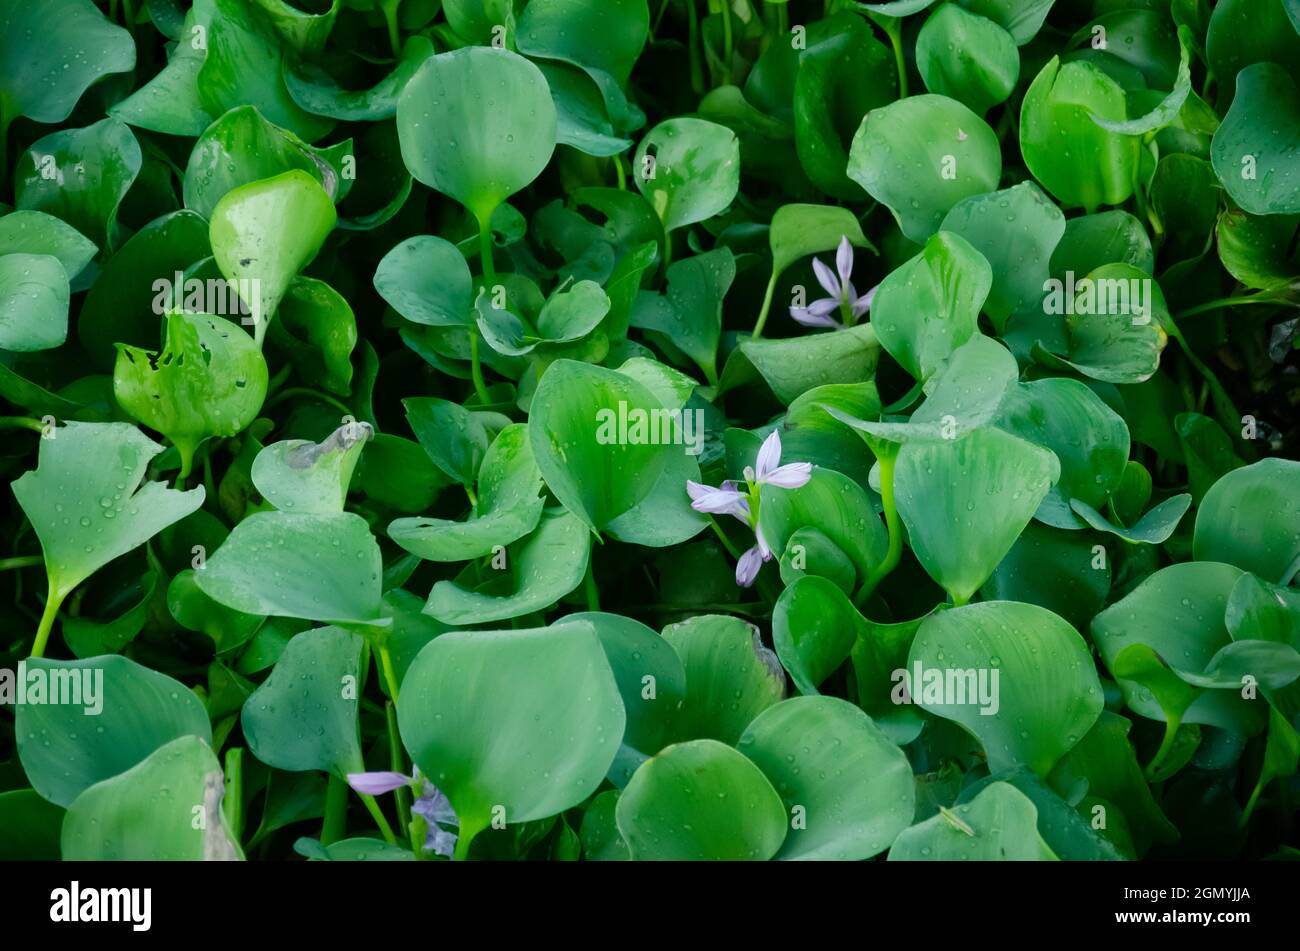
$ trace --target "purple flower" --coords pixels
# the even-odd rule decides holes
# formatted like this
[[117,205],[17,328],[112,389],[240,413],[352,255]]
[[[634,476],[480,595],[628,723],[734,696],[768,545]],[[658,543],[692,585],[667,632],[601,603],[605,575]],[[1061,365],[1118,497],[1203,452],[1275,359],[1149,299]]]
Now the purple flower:
[[688,480],[686,488],[695,510],[706,513],[732,515],[755,531],[756,544],[741,555],[736,568],[736,583],[743,588],[752,585],[764,563],[772,558],[773,554],[758,525],[758,511],[761,485],[768,485],[785,489],[800,488],[811,479],[812,463],[803,462],[780,465],[781,445],[779,429],[773,431],[762,444],[753,467],[747,467],[743,470],[748,489],[742,492],[734,480],[726,480],[717,488]]
[[412,806],[412,812],[424,818],[427,824],[427,833],[424,848],[448,858],[452,858],[458,834],[445,830],[443,826],[459,827],[458,819],[448,797],[422,776],[416,767],[412,776],[393,771],[382,771],[351,773],[347,774],[347,782],[356,792],[367,795],[380,795],[405,786],[414,786],[419,793]]
[[[869,311],[878,285],[859,297],[850,278],[854,261],[854,249],[847,236],[843,236],[836,252],[836,271],[833,271],[818,258],[813,259],[813,269],[817,280],[829,296],[815,300],[805,307],[790,307],[791,318],[804,326],[836,328],[850,325]],[[838,321],[833,315],[839,310],[843,319]]]

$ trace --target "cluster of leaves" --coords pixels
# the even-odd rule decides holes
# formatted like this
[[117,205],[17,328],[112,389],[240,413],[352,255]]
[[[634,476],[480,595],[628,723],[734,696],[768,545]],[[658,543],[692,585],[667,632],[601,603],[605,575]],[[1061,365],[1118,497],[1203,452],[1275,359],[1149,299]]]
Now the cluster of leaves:
[[1300,5],[1293,0],[790,0],[55,0],[0,4],[0,379],[9,506],[0,667],[69,684],[102,673],[102,713],[69,704],[18,702],[0,722],[0,854],[7,858],[646,859],[1293,857],[1300,732],[1300,469],[1293,421],[1300,272]]

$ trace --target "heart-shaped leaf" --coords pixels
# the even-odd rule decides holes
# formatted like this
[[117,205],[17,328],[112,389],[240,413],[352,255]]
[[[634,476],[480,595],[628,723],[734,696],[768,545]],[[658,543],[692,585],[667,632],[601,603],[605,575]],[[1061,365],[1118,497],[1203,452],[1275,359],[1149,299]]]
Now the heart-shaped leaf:
[[1295,156],[1300,147],[1300,92],[1293,77],[1277,64],[1264,62],[1248,66],[1237,75],[1237,92],[1227,115],[1214,136],[1211,155],[1215,171],[1228,194],[1244,211],[1259,215],[1290,214],[1300,213],[1300,160]]
[[736,747],[762,770],[782,799],[788,813],[804,820],[792,825],[776,858],[785,859],[854,861],[867,859],[885,850],[912,820],[915,796],[912,771],[905,754],[887,738],[864,712],[847,702],[833,697],[799,697],[779,702],[756,717],[739,740]]
[[739,144],[735,134],[725,127],[703,119],[677,118],[658,124],[642,139],[635,154],[634,181],[654,209],[667,232],[712,217],[726,209],[738,192],[740,171]]
[[420,652],[405,676],[397,711],[402,740],[423,774],[448,796],[459,820],[458,857],[466,856],[471,840],[496,817],[511,825],[548,817],[583,801],[596,790],[609,768],[624,731],[625,717],[616,682],[591,624],[574,622],[535,630],[452,632],[438,637]]
[[1088,732],[1103,708],[1103,694],[1086,643],[1070,624],[1047,609],[1026,603],[984,602],[934,614],[921,624],[909,653],[906,686],[912,700],[928,712],[957,722],[981,741],[993,772],[1024,764],[1042,776]]
[[715,740],[701,739],[670,746],[641,766],[619,798],[616,812],[618,828],[634,860],[739,860],[762,861],[775,857],[786,837],[787,820],[783,803],[762,771],[741,753]]
[[889,861],[1054,861],[1057,857],[1038,832],[1038,810],[1027,796],[1008,783],[994,781],[968,803],[941,810],[938,814],[902,832],[897,838],[889,855]]
[[1300,495],[1300,463],[1283,459],[1266,459],[1249,466],[1229,472],[1213,485],[1206,494],[1197,513],[1193,546],[1195,557],[1200,560],[1228,562],[1278,584],[1288,584],[1300,567]]

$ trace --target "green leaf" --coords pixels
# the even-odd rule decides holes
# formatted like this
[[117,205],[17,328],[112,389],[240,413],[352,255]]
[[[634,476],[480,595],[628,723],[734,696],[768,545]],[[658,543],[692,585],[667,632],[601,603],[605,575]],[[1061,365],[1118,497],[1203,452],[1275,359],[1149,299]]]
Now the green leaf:
[[116,243],[116,226],[119,207],[141,170],[142,154],[138,143],[128,127],[116,119],[107,118],[87,127],[57,131],[36,140],[18,160],[15,170],[14,200],[16,208],[46,212],[61,219],[101,247]]
[[734,744],[755,716],[781,699],[784,693],[784,680],[776,656],[761,644],[756,628],[737,618],[720,615],[699,615],[663,629],[663,637],[676,651],[686,672],[686,695],[678,715],[677,738],[691,740],[703,738]]
[[1111,560],[1088,533],[1067,531],[1036,522],[1030,522],[980,590],[985,599],[1028,602],[1050,610],[1069,621],[1080,631],[1085,631],[1090,620],[1102,607],[1111,585]]
[[532,57],[559,60],[610,74],[620,85],[626,84],[633,66],[641,54],[649,33],[649,11],[645,0],[612,0],[595,6],[582,0],[536,0],[526,7],[519,19],[515,37],[520,52]]
[[773,273],[779,275],[795,262],[810,255],[835,250],[843,237],[856,247],[875,250],[863,234],[856,217],[847,209],[839,206],[795,203],[783,205],[772,215],[768,236],[773,262]]
[[258,453],[251,470],[251,480],[266,501],[280,510],[311,514],[342,513],[353,473],[363,449],[374,433],[369,424],[350,422],[340,427],[320,443],[304,440],[285,440],[268,445]]
[[867,113],[855,135],[849,155],[848,175],[872,196],[890,209],[906,237],[920,244],[937,231],[945,214],[962,199],[997,189],[1001,171],[1001,155],[996,135],[985,121],[961,103],[942,95],[929,94],[909,97]]
[[397,106],[397,125],[403,159],[414,178],[464,204],[485,230],[496,207],[535,180],[549,162],[556,143],[556,110],[544,77],[534,64],[509,50],[469,47],[438,55],[426,61],[404,89]]
[[542,515],[545,499],[538,494],[543,487],[541,474],[534,460],[526,424],[512,424],[501,431],[484,454],[478,475],[478,501],[470,518],[463,522],[427,517],[398,519],[389,524],[388,535],[406,550],[424,559],[443,562],[460,561],[490,556],[498,546],[506,546],[534,531]]
[[362,90],[344,89],[325,69],[311,62],[285,59],[283,65],[283,79],[288,93],[299,107],[312,114],[342,121],[363,121],[376,122],[394,117],[401,92],[423,63],[434,55],[436,49],[427,37],[416,35],[407,38],[398,60],[391,71],[370,88]]
[[314,177],[300,170],[291,171],[235,188],[225,194],[212,212],[209,234],[213,254],[222,274],[235,285],[240,298],[252,309],[256,339],[260,345],[268,324],[295,276],[314,258],[337,221],[334,203]]
[[[1187,27],[1178,27],[1180,54],[1176,78],[1170,93],[1159,102],[1157,106],[1144,115],[1120,121],[1093,116],[1098,125],[1107,130],[1133,136],[1146,135],[1162,128],[1176,121],[1191,91],[1191,78],[1189,65],[1190,51],[1195,41]],[[1122,34],[1113,38],[1124,44],[1129,38]]]
[[[657,399],[643,385],[625,374],[569,360],[558,360],[546,371],[531,403],[529,433],[533,455],[549,489],[564,506],[597,533],[649,495],[666,464],[666,454],[681,451],[681,446],[651,444],[647,427],[653,411],[663,412]],[[631,427],[636,419],[642,419],[640,440],[634,441]],[[630,422],[625,438],[620,438],[619,415]]]
[[0,14],[0,122],[6,127],[21,115],[45,124],[65,121],[87,88],[106,75],[130,71],[136,63],[135,48],[130,33],[109,21],[90,0],[68,0],[55,4],[9,4]]
[[1026,165],[1037,180],[1065,207],[1083,206],[1090,215],[1101,205],[1120,205],[1132,193],[1140,144],[1139,139],[1100,127],[1094,119],[1119,120],[1127,119],[1124,93],[1120,86],[1096,65],[1086,61],[1061,62],[1054,56],[1042,69],[1027,90],[1020,116],[1019,138]]
[[[23,770],[40,796],[60,806],[68,806],[87,788],[129,770],[166,744],[180,737],[193,736],[208,742],[211,736],[207,714],[200,700],[180,682],[116,654],[79,660],[58,661],[35,658],[22,662],[28,682],[27,701],[14,707],[16,745]],[[80,703],[34,702],[32,681],[37,678],[46,685],[46,700],[52,696],[48,691],[60,687]]]
[[[77,324],[77,335],[98,368],[111,371],[117,358],[117,343],[152,349],[159,343],[159,318],[179,291],[184,304],[185,286],[176,287],[178,271],[184,283],[186,272],[211,253],[208,237],[208,223],[193,211],[181,210],[157,218],[132,235],[103,265],[84,301]],[[188,309],[198,312],[204,309],[200,306]]]
[[114,373],[114,394],[121,407],[143,424],[163,434],[179,449],[181,457],[181,479],[189,474],[195,450],[206,438],[235,436],[251,423],[263,405],[268,385],[267,365],[253,340],[237,324],[220,317],[174,311],[166,314],[166,339],[161,353],[121,345]]
[[1075,379],[1049,378],[1010,387],[1000,407],[997,425],[1004,430],[1052,451],[1060,462],[1061,478],[1053,485],[1036,514],[1039,520],[1058,528],[1075,529],[1084,527],[1070,507],[1073,501],[1099,509],[1119,486],[1128,460],[1130,445],[1127,424],[1093,390]]
[[1070,501],[1071,508],[1092,528],[1111,533],[1131,543],[1140,544],[1161,544],[1169,539],[1191,504],[1192,498],[1191,494],[1183,493],[1165,500],[1145,513],[1130,528],[1117,525],[1088,503],[1076,498]]
[[728,360],[719,386],[723,392],[756,372],[765,381],[779,401],[787,406],[811,388],[830,384],[859,383],[874,376],[880,353],[880,345],[873,326],[869,322],[839,331],[774,340],[762,339],[744,339]]
[[1005,782],[992,782],[968,803],[941,810],[938,814],[904,831],[898,836],[888,857],[890,861],[1050,861],[1058,858],[1037,831],[1038,811],[1033,802],[1017,788]]
[[954,3],[943,3],[927,19],[916,39],[917,66],[929,91],[956,99],[980,115],[1009,97],[1019,75],[1020,61],[1015,42],[1009,33],[992,20],[969,12]]
[[955,205],[944,218],[940,230],[961,236],[987,260],[991,268],[992,281],[983,308],[1000,332],[1005,331],[1009,317],[1041,312],[1044,286],[1049,277],[1049,262],[1067,227],[1064,216],[1052,201],[1032,182],[1025,182],[1006,189],[965,199]]
[[760,769],[741,753],[714,740],[702,739],[670,746],[641,766],[619,798],[616,811],[618,828],[628,846],[633,860],[764,861],[776,856],[786,836],[787,819],[782,801]]
[[66,340],[70,291],[68,274],[58,258],[45,254],[11,253],[0,255],[0,350],[25,352],[43,350],[61,346]]
[[240,106],[232,109],[203,130],[189,155],[183,182],[185,206],[210,219],[221,198],[233,189],[295,169],[308,173],[337,201],[345,197],[351,181],[342,175],[342,158],[353,151],[352,140],[348,139],[329,149],[316,149],[302,141],[298,136],[267,121],[254,106]]
[[258,512],[240,522],[197,575],[198,586],[217,602],[247,614],[304,618],[329,623],[377,624],[380,611],[382,556],[365,520],[357,514],[292,514],[281,512]]
[[894,478],[898,511],[907,529],[912,548],[925,570],[962,605],[990,577],[1059,477],[1060,465],[1053,453],[997,429],[980,429],[956,441],[908,442],[899,451]]
[[992,272],[987,260],[963,238],[953,233],[939,232],[926,241],[922,252],[891,272],[879,286],[873,303],[871,323],[883,347],[916,379],[923,382],[929,379],[941,362],[978,333],[978,316],[992,284]]
[[170,742],[127,771],[90,787],[69,805],[62,831],[62,857],[68,861],[236,861],[244,858],[238,843],[227,824],[223,808],[224,784],[221,768],[205,739],[187,735]]
[[473,289],[471,274],[467,263],[456,246],[441,238],[430,235],[419,235],[402,241],[387,252],[379,264],[374,277],[375,289],[391,307],[408,320],[430,326],[464,326],[470,321]]
[[1227,562],[1277,584],[1288,584],[1300,568],[1300,463],[1291,460],[1272,458],[1229,472],[1216,482],[1205,495],[1197,513],[1192,550],[1198,560]]
[[1243,69],[1237,77],[1237,91],[1227,115],[1214,136],[1210,155],[1216,174],[1230,197],[1246,212],[1259,215],[1300,213],[1300,160],[1296,157],[1300,144],[1300,94],[1294,78],[1274,63],[1257,63]]
[[336,628],[326,627],[300,633],[289,642],[268,678],[244,702],[240,720],[251,753],[264,763],[277,769],[291,771],[322,770],[341,778],[364,769],[358,733],[358,692],[364,641],[359,635]]
[[683,117],[666,120],[651,129],[638,145],[634,159],[634,182],[668,231],[708,219],[726,209],[735,197],[739,186],[740,167],[739,142],[734,133],[725,127],[702,119]]
[[303,111],[290,97],[281,76],[283,57],[281,45],[268,24],[246,0],[214,0],[215,14],[207,33],[207,53],[196,77],[200,104],[212,117],[222,116],[230,109],[246,105],[254,106],[269,121],[309,142],[319,139],[332,128],[333,122]]
[[58,861],[60,857],[60,836],[65,810],[43,799],[32,789],[16,789],[0,793],[0,852],[7,861]]
[[169,525],[196,510],[205,499],[202,486],[185,492],[167,488],[162,482],[144,482],[148,464],[163,448],[126,423],[68,423],[41,440],[37,467],[12,483],[13,491],[42,544],[52,599],[57,603],[101,566],[136,548]]
[[184,16],[176,43],[165,66],[155,75],[124,99],[109,108],[109,114],[132,126],[174,135],[198,136],[214,119],[200,99],[198,84],[199,73],[206,57],[206,33],[211,27],[215,9],[214,0],[197,0]]
[[424,775],[448,796],[460,822],[457,857],[464,857],[473,838],[496,817],[510,825],[548,817],[580,803],[595,792],[609,768],[624,731],[625,717],[616,682],[591,624],[574,622],[534,630],[449,632],[426,645],[407,672],[398,704],[398,721],[403,742]]
[[442,623],[461,626],[504,620],[544,610],[578,587],[587,571],[591,540],[589,533],[579,518],[557,507],[542,515],[533,533],[509,546],[501,556],[504,564],[498,568],[495,554],[491,565],[477,572],[477,585],[468,587],[456,581],[439,581],[433,587],[425,611]]
[[750,724],[736,746],[768,777],[790,815],[802,821],[793,823],[776,858],[783,859],[854,861],[868,859],[885,850],[912,820],[915,794],[911,767],[905,754],[887,738],[864,712],[846,701],[830,697],[801,697],[786,700],[767,709]]
[[993,772],[1024,764],[1042,776],[1089,731],[1103,708],[1103,694],[1085,641],[1066,620],[1046,609],[1031,604],[992,601],[957,608],[932,615],[921,624],[909,653],[907,685],[899,684],[924,710],[958,723],[981,741]]
[[96,255],[97,249],[94,243],[59,218],[37,211],[13,211],[0,217],[0,256],[16,253],[53,256],[61,263],[68,279],[76,279]]
[[[1200,673],[1230,640],[1224,619],[1230,594],[1242,571],[1227,564],[1200,561],[1167,566],[1146,578],[1137,588],[1094,618],[1091,627],[1092,638],[1105,665],[1113,672],[1120,654],[1133,643],[1148,646],[1167,666],[1182,672]],[[1182,721],[1191,724],[1205,724],[1246,733],[1258,732],[1264,726],[1247,702],[1230,691],[1207,691],[1185,711]],[[1155,695],[1135,682],[1120,681],[1126,703],[1136,714],[1162,722],[1167,719]]]
[[[888,543],[885,528],[865,489],[848,477],[833,470],[816,468],[806,484],[794,490],[765,485],[760,491],[759,527],[769,545],[777,552],[784,551],[795,533],[804,528],[816,528],[848,558],[856,572],[856,584],[860,585],[884,559]],[[820,573],[813,562],[807,570]],[[797,461],[787,450],[786,461]]]

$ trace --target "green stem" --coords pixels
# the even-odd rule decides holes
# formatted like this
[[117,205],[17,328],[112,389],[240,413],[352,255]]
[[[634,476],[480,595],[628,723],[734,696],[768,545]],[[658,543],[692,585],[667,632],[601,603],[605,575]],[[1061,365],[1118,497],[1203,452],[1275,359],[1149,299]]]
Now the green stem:
[[11,121],[11,117],[4,111],[2,102],[0,105],[0,198],[6,193],[3,188],[8,182],[8,159],[7,155],[8,139],[8,132]]
[[0,571],[10,570],[36,566],[42,564],[44,560],[42,556],[32,555],[34,556],[18,556],[5,559],[0,559]]
[[661,6],[650,30],[650,37],[652,41],[658,33],[663,19],[671,0],[662,0]]
[[381,5],[381,9],[386,21],[391,49],[395,57],[400,57],[401,51],[401,43],[397,15],[401,0],[385,0]]
[[343,838],[346,833],[346,816],[348,787],[345,781],[331,773],[328,778],[325,809],[320,841],[325,847]]
[[898,77],[899,93],[899,99],[905,99],[908,95],[908,85],[905,58],[901,37],[900,18],[872,14],[872,18],[879,24],[890,40],[893,49]]
[[478,502],[476,493],[472,485],[466,484],[464,488],[467,498],[470,503],[472,508],[476,509]]
[[0,418],[0,429],[17,428],[23,428],[31,430],[38,433],[44,433],[44,424],[39,420],[31,417],[13,416],[4,416]]
[[586,571],[584,577],[584,588],[587,604],[588,612],[600,612],[599,592],[594,580],[594,560],[589,557]]
[[663,257],[662,268],[665,273],[672,259],[672,241],[670,232],[666,228],[664,232]]
[[38,627],[31,655],[34,659],[43,657],[58,611],[66,595],[57,593],[54,588],[52,580],[49,584],[46,602]]
[[733,560],[738,560],[741,554],[736,548],[725,534],[714,518],[710,514],[709,519],[710,525],[724,547]]
[[241,842],[243,835],[243,748],[233,747],[226,751],[224,765],[225,795],[223,804],[227,823],[236,842]]
[[889,449],[882,449],[878,456],[881,494],[888,536],[888,545],[885,558],[872,571],[854,598],[854,602],[859,608],[863,608],[882,579],[893,571],[901,560],[902,544],[902,531],[894,493],[894,472],[899,447],[891,444]]
[[1245,828],[1249,822],[1261,794],[1266,785],[1265,780],[1265,775],[1262,773],[1254,788],[1243,810],[1239,819],[1239,828]]
[[626,182],[626,174],[621,155],[616,154],[612,157],[614,164],[618,190],[622,191],[626,191],[627,187]]
[[453,856],[453,861],[463,861],[467,860],[470,847],[477,834],[487,828],[489,820],[484,817],[467,815],[460,818],[457,840]]
[[696,8],[696,0],[685,0],[688,12],[688,39],[690,80],[692,91],[698,96],[702,96],[705,91],[701,60],[702,56],[698,15]]
[[1216,406],[1222,414],[1218,421],[1223,424],[1229,433],[1239,433],[1240,416],[1234,403],[1213,372],[1195,353],[1177,326],[1173,317],[1169,315],[1164,324],[1169,336],[1178,341],[1188,362],[1201,374],[1211,389]]
[[379,656],[381,672],[391,700],[396,703],[399,697],[399,684],[387,642],[386,634],[378,643],[377,652]]
[[[407,770],[402,752],[403,748],[400,739],[396,714],[396,706],[393,700],[385,705],[385,715],[390,751],[390,767],[393,771],[405,774]],[[399,822],[402,829],[410,833],[411,818],[410,807],[410,790],[404,786],[398,788],[395,793]],[[411,841],[412,850],[419,856],[420,850],[418,844],[413,837]],[[389,685],[390,692],[396,691],[395,685],[390,678]],[[384,666],[391,666],[390,662]],[[389,676],[386,670],[385,677]]]
[[185,488],[184,484],[192,472],[194,452],[193,448],[187,445],[184,446],[177,444],[176,447],[181,459],[181,464],[180,471],[177,478],[177,488]]
[[[485,290],[491,295],[497,282],[493,256],[490,223],[491,213],[479,220],[479,238],[481,265]],[[480,402],[484,404],[490,402],[480,360],[478,343],[480,335],[476,325],[469,328],[471,356],[471,372],[474,386]]]
[[1173,316],[1178,320],[1225,307],[1261,303],[1280,303],[1273,292],[1262,291],[1255,294],[1242,296],[1222,298],[1199,304],[1184,310]]
[[1181,724],[1181,718],[1174,718],[1166,715],[1166,727],[1164,736],[1160,745],[1152,759],[1146,767],[1144,771],[1145,778],[1150,781],[1173,747],[1176,739],[1177,733]]
[[391,827],[374,797],[367,794],[358,794],[377,825],[385,841],[390,845],[397,845],[396,837]]
[[774,269],[768,282],[758,318],[750,339],[756,339],[760,337],[765,326],[771,306],[777,280],[780,274]]
[[728,2],[724,0],[721,13],[723,20],[724,53],[723,74],[724,85],[732,84],[732,71],[733,49],[734,42],[730,8]]

